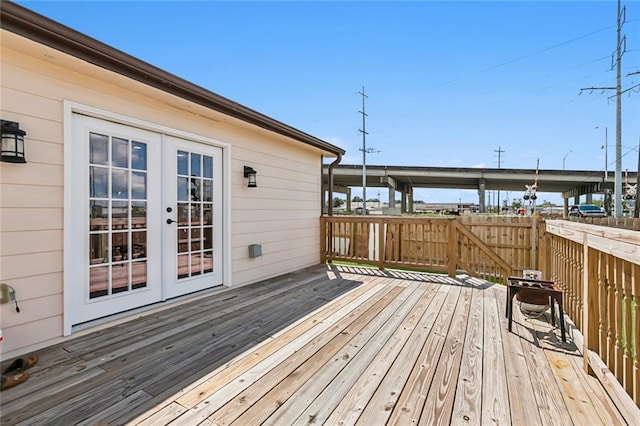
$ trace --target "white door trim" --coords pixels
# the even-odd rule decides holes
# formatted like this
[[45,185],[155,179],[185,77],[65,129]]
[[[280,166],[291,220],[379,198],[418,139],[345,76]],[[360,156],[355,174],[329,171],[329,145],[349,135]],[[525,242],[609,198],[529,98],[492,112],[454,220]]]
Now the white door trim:
[[73,300],[72,293],[73,289],[71,272],[75,264],[73,254],[77,236],[73,232],[77,214],[72,207],[74,182],[72,173],[73,145],[73,129],[72,120],[73,114],[77,113],[155,132],[222,148],[222,161],[223,175],[222,200],[223,204],[222,219],[222,247],[223,285],[232,286],[231,258],[231,144],[215,139],[168,127],[71,101],[63,100],[64,118],[63,126],[64,134],[64,208],[63,233],[64,237],[63,252],[64,277],[63,292],[63,335],[68,337],[72,332],[72,317],[70,313],[73,308]]

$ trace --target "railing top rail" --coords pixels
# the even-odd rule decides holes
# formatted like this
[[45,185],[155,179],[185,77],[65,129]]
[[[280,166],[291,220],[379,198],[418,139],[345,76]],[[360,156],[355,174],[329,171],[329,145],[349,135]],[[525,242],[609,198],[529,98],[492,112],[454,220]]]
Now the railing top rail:
[[551,227],[553,229],[561,229],[575,233],[592,235],[606,238],[611,240],[623,242],[640,246],[640,232],[631,230],[610,227],[591,224],[573,222],[562,220],[546,220],[547,230]]
[[589,247],[635,264],[640,265],[640,233],[637,231],[632,231],[587,224],[581,224],[564,221],[553,220],[546,222],[546,232]]
[[378,222],[383,221],[388,223],[393,222],[397,223],[406,222],[444,221],[455,221],[457,217],[413,217],[409,216],[405,217],[379,215],[371,216],[362,216],[342,215],[344,216],[335,215],[333,216],[322,216],[321,219],[334,222]]

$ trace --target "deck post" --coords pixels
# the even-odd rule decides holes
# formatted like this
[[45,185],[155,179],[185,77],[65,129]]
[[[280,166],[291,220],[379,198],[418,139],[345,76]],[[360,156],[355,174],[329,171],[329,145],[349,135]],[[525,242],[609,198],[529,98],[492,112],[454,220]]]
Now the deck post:
[[456,219],[450,219],[448,222],[448,254],[449,252],[447,268],[448,266],[448,274],[451,278],[456,276],[457,256],[457,228],[456,230],[457,223]]
[[326,217],[322,216],[320,218],[320,263],[323,264],[327,262],[327,253],[329,249],[330,239],[327,238],[327,231],[326,229],[327,225],[327,221]]
[[378,226],[378,266],[379,270],[385,270],[385,251],[386,231],[385,220],[380,220],[377,222]]
[[595,374],[589,362],[589,352],[594,351],[598,353],[598,331],[597,307],[598,289],[597,282],[598,278],[597,261],[597,254],[595,250],[589,248],[588,243],[588,233],[583,233],[583,275],[582,279],[583,285],[583,309],[582,320],[583,346],[582,350],[583,354],[583,366],[586,373],[590,375],[594,376]]
[[543,221],[538,224],[538,227],[536,235],[536,239],[538,248],[537,259],[537,269],[542,271],[544,281],[545,280],[551,280],[549,271],[550,265],[548,259],[549,247],[549,243],[548,236],[546,232],[546,222]]

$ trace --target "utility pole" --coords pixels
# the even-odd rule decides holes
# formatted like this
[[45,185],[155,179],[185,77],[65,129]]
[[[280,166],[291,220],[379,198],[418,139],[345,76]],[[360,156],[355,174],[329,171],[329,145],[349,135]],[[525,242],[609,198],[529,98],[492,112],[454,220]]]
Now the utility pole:
[[[616,61],[616,151],[615,188],[615,217],[618,218],[622,217],[622,199],[621,172],[622,146],[621,137],[622,139],[621,112],[622,107],[621,98],[621,75],[622,45],[621,30],[624,23],[622,19],[623,12],[626,19],[626,9],[621,9],[621,0],[617,1],[617,38]],[[626,35],[624,39],[626,44]]]
[[[502,168],[501,167],[501,157],[504,152],[505,154],[505,151],[501,149],[501,146],[499,146],[498,150],[494,150],[497,154],[498,169]],[[497,201],[498,210],[497,212],[499,216],[501,212],[501,206],[500,191],[498,188],[497,195]]]
[[638,139],[639,144],[638,155],[638,167],[636,175],[636,191],[634,201],[634,212],[633,217],[636,218],[640,218],[640,206],[639,201],[640,191],[637,190],[640,188],[640,136]]
[[365,94],[364,85],[361,92],[357,92],[362,96],[362,110],[358,112],[362,115],[362,128],[358,131],[362,133],[362,146],[361,150],[363,154],[363,158],[362,173],[363,173],[362,180],[363,192],[362,197],[363,201],[362,208],[362,215],[366,215],[366,154],[369,152],[373,152],[373,150],[366,148],[366,135],[368,134],[366,131],[366,119],[367,115],[365,112],[365,99],[369,97]]
[[614,201],[615,217],[618,218],[622,217],[622,174],[621,170],[622,166],[622,123],[621,119],[622,113],[622,104],[621,95],[625,92],[639,86],[632,87],[623,91],[621,85],[621,67],[622,57],[626,50],[626,35],[622,37],[622,28],[626,20],[626,8],[621,6],[621,0],[617,0],[617,42],[615,54],[616,80],[616,87],[594,87],[581,89],[581,92],[585,90],[593,91],[594,90],[615,90],[616,104],[616,156],[614,181]]

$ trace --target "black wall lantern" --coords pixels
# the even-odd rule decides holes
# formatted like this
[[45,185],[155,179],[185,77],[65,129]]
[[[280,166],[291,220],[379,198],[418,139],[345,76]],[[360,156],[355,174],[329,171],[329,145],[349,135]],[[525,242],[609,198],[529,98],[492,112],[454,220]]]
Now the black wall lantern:
[[26,163],[24,152],[24,137],[27,133],[19,128],[19,123],[4,120],[0,120],[1,133],[0,156],[0,160],[4,162],[19,163]]
[[248,180],[248,185],[246,185],[250,188],[254,188],[257,187],[257,183],[256,178],[257,173],[253,168],[248,166],[244,166],[244,177],[249,179]]

